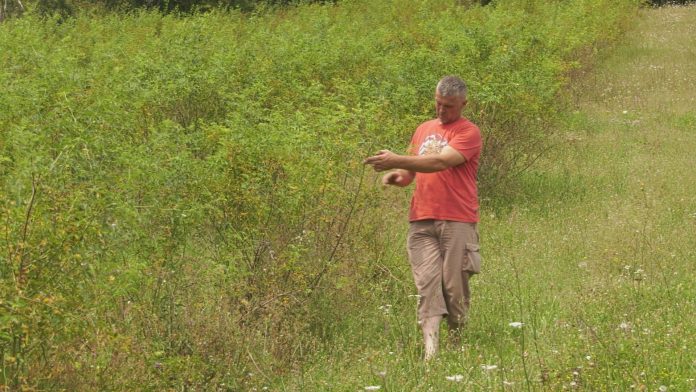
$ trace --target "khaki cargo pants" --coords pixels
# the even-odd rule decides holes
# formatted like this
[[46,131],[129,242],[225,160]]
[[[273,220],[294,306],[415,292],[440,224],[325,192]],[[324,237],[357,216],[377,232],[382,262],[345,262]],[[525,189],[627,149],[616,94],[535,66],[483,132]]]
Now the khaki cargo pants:
[[466,322],[470,301],[469,277],[480,272],[481,258],[479,251],[479,236],[476,223],[472,223],[438,220],[423,220],[410,223],[407,242],[409,257],[416,286],[419,294],[418,317],[419,323],[426,318],[446,314],[450,328],[456,328]]

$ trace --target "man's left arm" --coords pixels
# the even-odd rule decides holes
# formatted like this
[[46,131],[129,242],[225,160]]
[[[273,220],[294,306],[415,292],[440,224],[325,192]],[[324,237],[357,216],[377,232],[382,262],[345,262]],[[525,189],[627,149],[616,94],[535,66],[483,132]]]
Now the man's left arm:
[[439,154],[413,155],[402,155],[396,154],[388,150],[381,150],[375,155],[365,159],[363,163],[372,165],[376,172],[393,169],[402,169],[414,172],[428,173],[437,172],[463,163],[467,160],[460,152],[450,146],[445,146]]

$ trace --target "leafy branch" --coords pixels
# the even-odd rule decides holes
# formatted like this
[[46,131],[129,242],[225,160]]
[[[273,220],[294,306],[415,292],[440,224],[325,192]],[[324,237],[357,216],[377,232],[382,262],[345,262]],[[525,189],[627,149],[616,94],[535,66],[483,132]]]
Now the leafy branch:
[[17,273],[16,284],[20,290],[26,285],[27,275],[30,264],[27,252],[27,239],[30,222],[36,199],[37,189],[37,177],[32,173],[32,190],[30,199],[27,208],[23,225],[20,244],[21,254]]

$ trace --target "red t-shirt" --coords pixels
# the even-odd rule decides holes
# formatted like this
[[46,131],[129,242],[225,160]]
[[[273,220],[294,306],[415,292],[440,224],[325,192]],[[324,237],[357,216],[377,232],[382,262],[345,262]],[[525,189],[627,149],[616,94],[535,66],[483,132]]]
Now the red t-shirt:
[[463,117],[454,122],[442,125],[438,119],[428,121],[420,125],[415,132],[411,141],[411,155],[421,155],[439,153],[444,147],[448,145],[460,152],[466,159],[465,163],[434,173],[416,173],[415,181],[416,185],[411,204],[409,216],[409,221],[415,221],[428,219],[447,220],[463,222],[479,222],[479,206],[477,192],[477,173],[482,143],[480,131],[476,125]]

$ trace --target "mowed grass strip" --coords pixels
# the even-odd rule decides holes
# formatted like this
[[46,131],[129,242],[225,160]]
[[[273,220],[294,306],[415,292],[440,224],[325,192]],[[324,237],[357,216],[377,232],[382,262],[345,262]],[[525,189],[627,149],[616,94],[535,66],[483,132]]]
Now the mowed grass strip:
[[[420,361],[420,336],[415,324],[414,300],[407,295],[415,293],[404,273],[408,268],[403,254],[390,254],[401,273],[390,291],[373,293],[384,298],[385,308],[366,310],[333,349],[319,355],[321,360],[282,382],[283,389],[357,390],[372,386],[388,390],[665,390],[684,391],[696,388],[696,276],[693,272],[696,261],[696,137],[696,51],[691,38],[696,36],[696,6],[644,9],[639,22],[619,47],[573,86],[580,92],[576,109],[568,114],[558,134],[560,145],[521,178],[521,186],[510,205],[502,207],[484,201],[481,229],[486,267],[475,280],[471,319],[463,347],[448,348],[439,359],[425,367]],[[515,322],[523,323],[520,329],[509,325]]]

